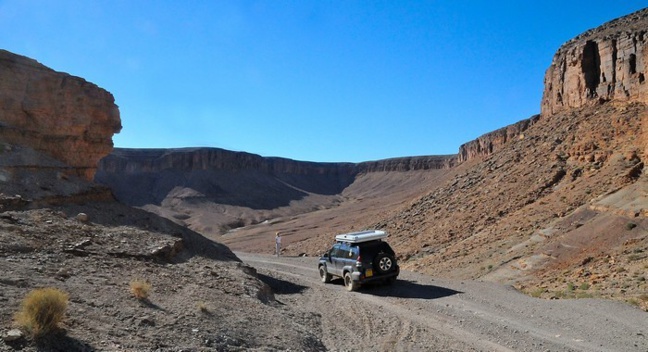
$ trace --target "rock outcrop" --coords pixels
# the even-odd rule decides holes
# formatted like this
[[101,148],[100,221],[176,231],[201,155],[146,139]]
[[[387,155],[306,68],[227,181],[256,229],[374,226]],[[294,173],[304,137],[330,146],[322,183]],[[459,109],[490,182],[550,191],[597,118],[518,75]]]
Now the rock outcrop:
[[457,155],[439,155],[437,156],[427,156],[407,157],[393,158],[374,161],[363,162],[356,165],[356,172],[362,172],[398,171],[402,172],[407,171],[439,169],[449,169],[453,167],[457,164]]
[[457,158],[457,162],[460,163],[479,157],[484,157],[490,155],[499,150],[507,143],[517,138],[524,138],[523,132],[535,123],[538,119],[540,115],[535,115],[528,119],[522,120],[516,123],[499,129],[481,136],[476,139],[466,143],[460,146]]
[[111,152],[113,147],[112,136],[122,128],[118,108],[111,93],[81,78],[53,70],[29,58],[0,49],[0,142],[25,146],[48,155],[72,167],[64,172],[92,180],[99,160]]
[[541,114],[546,117],[563,111],[611,100],[648,103],[648,86],[646,79],[648,64],[648,9],[643,9],[627,16],[614,20],[594,29],[590,30],[567,42],[559,49],[545,75],[545,85],[541,107]]

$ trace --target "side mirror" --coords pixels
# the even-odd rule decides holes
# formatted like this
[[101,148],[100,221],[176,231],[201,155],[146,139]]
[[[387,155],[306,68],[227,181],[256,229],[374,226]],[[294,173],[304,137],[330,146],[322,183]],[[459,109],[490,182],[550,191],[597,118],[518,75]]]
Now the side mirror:
[[329,257],[329,253],[327,252],[328,253],[324,253],[323,256],[324,258],[328,258]]

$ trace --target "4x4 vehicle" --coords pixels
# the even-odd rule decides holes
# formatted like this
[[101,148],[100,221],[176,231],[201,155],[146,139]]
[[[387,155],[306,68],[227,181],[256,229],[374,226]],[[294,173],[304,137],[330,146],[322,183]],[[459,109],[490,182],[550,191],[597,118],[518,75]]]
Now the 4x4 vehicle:
[[361,285],[369,282],[380,281],[390,284],[395,282],[400,271],[396,261],[394,252],[387,242],[382,241],[388,235],[383,231],[374,230],[370,231],[356,232],[336,236],[336,242],[330,250],[319,259],[318,269],[322,282],[329,283],[334,276],[343,278],[347,290],[355,292]]

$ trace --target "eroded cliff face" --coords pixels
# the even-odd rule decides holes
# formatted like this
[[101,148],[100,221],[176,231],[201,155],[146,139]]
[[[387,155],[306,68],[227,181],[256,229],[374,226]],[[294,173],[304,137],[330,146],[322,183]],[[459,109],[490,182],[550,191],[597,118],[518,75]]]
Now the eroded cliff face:
[[460,146],[457,158],[458,164],[475,158],[488,156],[501,149],[504,145],[513,140],[517,139],[524,138],[523,132],[538,121],[539,115],[534,115],[533,117],[520,121],[516,123],[483,135],[475,139]]
[[541,110],[542,116],[549,116],[559,112],[605,101],[638,102],[648,103],[648,86],[646,79],[648,64],[648,9],[643,9],[627,16],[614,20],[594,29],[590,30],[567,42],[559,49],[545,75],[544,88]]
[[456,165],[456,155],[404,157],[358,163],[340,162],[308,162],[276,157],[263,157],[259,155],[243,152],[238,152],[217,148],[146,149],[116,148],[112,153],[101,161],[99,168],[106,173],[140,173],[157,172],[170,169],[189,171],[206,170],[227,170],[231,171],[251,169],[265,173],[303,175],[341,175],[352,177],[362,172],[397,171],[408,171],[434,169],[447,169]]
[[93,179],[99,160],[111,152],[113,147],[112,136],[121,130],[121,123],[118,108],[111,93],[81,78],[52,70],[34,60],[0,49],[0,141],[11,144],[22,145],[51,156],[72,167],[64,171],[89,180]]
[[434,155],[432,156],[427,156],[407,157],[395,158],[364,162],[357,164],[355,168],[357,172],[369,172],[392,171],[398,171],[400,172],[422,170],[434,170],[449,169],[457,165],[457,155]]
[[645,82],[648,68],[648,8],[612,21],[584,33],[562,45],[554,56],[551,66],[546,70],[543,96],[541,104],[541,114],[483,135],[461,146],[457,158],[458,163],[491,155],[513,140],[524,137],[524,131],[534,124],[542,117],[547,117],[565,111],[574,110],[608,101],[627,103],[637,102],[648,103],[648,83]]
[[[160,204],[175,187],[186,187],[197,191],[207,197],[216,197],[236,205],[251,206],[268,203],[267,207],[279,206],[304,196],[305,192],[323,195],[335,195],[340,193],[354,181],[359,173],[440,169],[448,169],[456,163],[456,156],[427,156],[398,158],[358,163],[326,163],[299,161],[275,157],[264,157],[250,153],[229,151],[217,148],[147,149],[125,149],[117,148],[108,156],[101,160],[96,177],[97,181],[112,188],[118,199],[130,205]],[[242,193],[259,194],[250,201],[241,202]],[[271,199],[283,199],[276,204]],[[268,195],[276,193],[273,197]]]

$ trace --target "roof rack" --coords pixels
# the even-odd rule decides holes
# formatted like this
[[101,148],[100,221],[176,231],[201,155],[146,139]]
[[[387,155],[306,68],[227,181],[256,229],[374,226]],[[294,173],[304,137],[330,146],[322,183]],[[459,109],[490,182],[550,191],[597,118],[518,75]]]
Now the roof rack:
[[348,233],[344,234],[336,235],[336,241],[346,242],[351,243],[359,243],[364,242],[386,238],[388,235],[385,231],[377,230],[371,230],[367,231],[364,231]]

